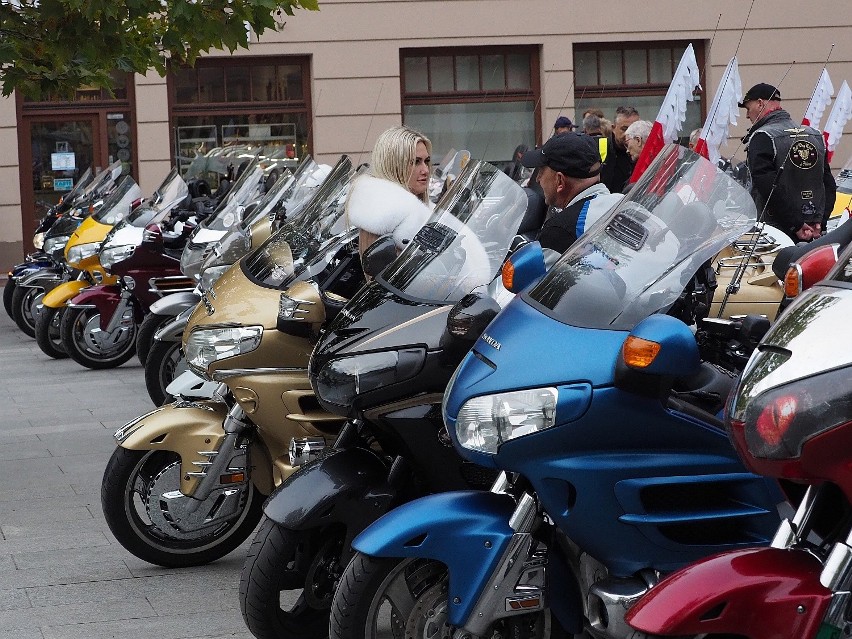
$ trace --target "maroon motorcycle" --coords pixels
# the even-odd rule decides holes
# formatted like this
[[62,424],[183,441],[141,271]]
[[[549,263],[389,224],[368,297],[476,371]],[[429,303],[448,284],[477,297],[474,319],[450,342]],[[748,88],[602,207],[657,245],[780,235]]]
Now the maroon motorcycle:
[[135,353],[135,343],[139,325],[153,302],[168,294],[193,290],[194,282],[180,273],[180,257],[188,236],[198,219],[199,211],[191,207],[192,201],[187,184],[174,169],[151,199],[139,207],[123,222],[112,229],[100,247],[99,260],[106,271],[119,278],[116,285],[99,285],[85,289],[68,302],[60,323],[61,341],[69,356],[85,367],[95,369],[116,367],[128,361]]

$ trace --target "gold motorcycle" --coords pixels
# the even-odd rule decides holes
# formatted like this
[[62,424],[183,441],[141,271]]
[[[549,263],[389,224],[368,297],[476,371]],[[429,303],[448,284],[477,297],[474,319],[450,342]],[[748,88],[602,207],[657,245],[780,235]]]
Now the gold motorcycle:
[[334,440],[343,420],[319,407],[307,377],[308,359],[323,323],[364,283],[355,230],[347,230],[343,213],[345,196],[353,174],[351,161],[344,155],[299,217],[286,222],[263,244],[223,274],[193,311],[183,337],[183,348],[191,371],[221,384],[217,399],[198,401],[179,401],[159,408],[128,423],[114,434],[118,444],[105,470],[101,491],[103,511],[110,529],[121,544],[137,557],[155,564],[172,567],[204,564],[228,554],[251,534],[260,518],[262,501],[301,464]]

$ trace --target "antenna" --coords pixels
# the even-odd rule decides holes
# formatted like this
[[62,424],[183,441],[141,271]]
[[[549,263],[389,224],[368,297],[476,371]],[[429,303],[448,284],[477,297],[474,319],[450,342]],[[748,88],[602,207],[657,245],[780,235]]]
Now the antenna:
[[379,102],[384,86],[384,81],[383,81],[378,92],[375,105],[372,113],[369,122],[358,158],[358,165],[362,164],[363,157],[366,152],[366,148],[376,111],[377,111]]

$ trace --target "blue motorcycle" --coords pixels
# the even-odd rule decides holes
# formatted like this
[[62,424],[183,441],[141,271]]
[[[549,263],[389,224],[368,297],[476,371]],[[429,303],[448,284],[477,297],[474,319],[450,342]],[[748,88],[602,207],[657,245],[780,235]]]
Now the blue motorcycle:
[[332,608],[331,636],[337,639],[361,637],[539,637],[550,627],[611,638],[635,636],[623,620],[626,609],[666,573],[711,553],[768,543],[778,523],[777,504],[784,499],[774,484],[745,471],[731,446],[718,415],[735,375],[706,361],[733,361],[701,352],[754,341],[754,324],[720,320],[700,321],[697,334],[681,319],[705,316],[712,294],[693,278],[718,251],[754,225],[757,212],[747,191],[703,158],[679,146],[665,148],[630,194],[582,236],[542,278],[544,266],[537,243],[517,251],[504,268],[504,282],[516,291],[531,283],[486,328],[456,371],[444,397],[443,416],[456,450],[470,462],[502,471],[490,490],[433,494],[402,505],[380,518],[352,542],[356,553],[339,582]]

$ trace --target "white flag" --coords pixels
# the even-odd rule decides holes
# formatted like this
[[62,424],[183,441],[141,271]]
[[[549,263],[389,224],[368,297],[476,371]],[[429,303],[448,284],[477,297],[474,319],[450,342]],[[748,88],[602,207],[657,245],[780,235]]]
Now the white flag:
[[700,135],[699,141],[694,150],[716,164],[721,157],[719,150],[722,144],[727,142],[728,134],[730,125],[736,125],[739,112],[738,104],[742,98],[742,88],[737,58],[733,57],[729,62],[721,80]]
[[842,135],[844,127],[852,115],[852,91],[846,81],[844,80],[837,94],[830,114],[827,121],[823,134],[825,138],[829,163]]
[[802,122],[803,124],[820,130],[820,122],[823,114],[829,103],[834,93],[834,89],[827,71],[824,67],[820,76],[804,115]]

